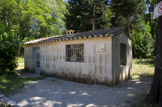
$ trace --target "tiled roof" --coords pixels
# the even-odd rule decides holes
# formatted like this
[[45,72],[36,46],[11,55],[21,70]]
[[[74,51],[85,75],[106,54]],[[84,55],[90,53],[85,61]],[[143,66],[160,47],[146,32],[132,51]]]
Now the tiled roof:
[[123,29],[118,27],[119,28],[113,28],[109,29],[99,30],[91,31],[83,32],[72,34],[69,35],[69,34],[58,36],[49,37],[45,38],[41,38],[30,41],[24,43],[25,45],[30,44],[35,44],[44,43],[51,42],[60,41],[71,40],[80,39],[91,38],[100,37],[113,36],[118,34],[124,31]]

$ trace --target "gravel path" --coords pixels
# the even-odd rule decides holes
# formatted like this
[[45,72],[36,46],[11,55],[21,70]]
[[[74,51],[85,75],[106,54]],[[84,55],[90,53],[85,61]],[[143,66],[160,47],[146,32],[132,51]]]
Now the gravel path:
[[[111,87],[100,85],[91,85],[72,82],[62,80],[54,78],[47,77],[46,79],[37,81],[34,81],[26,85],[23,91],[14,95],[10,96],[9,97],[9,98],[18,102],[18,105],[24,107],[52,107],[103,107],[125,107],[129,106],[125,103],[129,98],[129,100],[142,91],[148,90],[150,87],[150,82],[153,79],[149,78],[143,77],[138,80],[130,80],[126,82],[121,83],[113,87]],[[32,76],[32,74],[30,74],[26,76]],[[36,77],[35,75],[32,77]]]

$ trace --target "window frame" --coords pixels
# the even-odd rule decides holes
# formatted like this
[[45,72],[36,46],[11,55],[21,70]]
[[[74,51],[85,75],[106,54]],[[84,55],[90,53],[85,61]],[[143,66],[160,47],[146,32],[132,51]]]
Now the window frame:
[[[126,43],[120,43],[120,65],[127,65],[127,44]],[[122,46],[124,46],[124,49],[121,49]],[[121,52],[122,52],[122,54],[124,54],[124,55],[121,55]],[[121,58],[122,56],[123,58]],[[124,53],[123,53],[124,52]],[[124,56],[124,57],[123,57]]]
[[[84,48],[84,44],[80,43],[81,44],[69,44],[65,45],[65,51],[66,57],[65,55],[66,61],[67,62],[84,62]],[[73,56],[70,56],[69,55],[70,52],[68,52],[72,50],[71,48],[70,50],[70,45],[71,47],[74,46],[72,47],[78,46],[80,46],[78,45],[83,46],[81,48],[83,52],[82,54],[83,54],[82,56],[78,58],[78,57],[75,56],[75,59],[76,60],[69,60],[71,59],[69,58]],[[74,54],[75,55],[77,54],[77,51],[74,52],[73,50]],[[68,48],[69,48],[69,49],[68,50]],[[79,49],[79,51],[80,51],[80,50]]]

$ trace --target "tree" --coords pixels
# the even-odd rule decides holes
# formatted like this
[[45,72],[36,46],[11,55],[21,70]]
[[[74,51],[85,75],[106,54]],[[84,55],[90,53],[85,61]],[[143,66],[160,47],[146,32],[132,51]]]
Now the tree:
[[106,12],[107,9],[108,11],[108,5],[107,0],[99,0],[101,1],[97,0],[85,0],[85,4],[87,4],[87,6],[85,7],[91,7],[91,9],[86,8],[88,9],[86,10],[89,10],[90,13],[92,13],[92,17],[91,15],[92,21],[92,30],[95,30],[97,27],[97,29],[102,28],[104,28],[101,26],[107,24],[101,19],[104,19],[104,15]]
[[[114,27],[118,26],[123,27],[128,35],[131,36],[133,43],[132,41],[133,47],[133,53],[134,57],[139,58],[149,58],[153,57],[154,53],[154,48],[155,40],[152,35],[151,35],[154,28],[152,25],[151,27],[153,21],[150,22],[150,18],[152,18],[148,15],[149,9],[149,8],[152,8],[152,4],[149,4],[153,1],[148,2],[149,0],[110,0],[109,2],[111,6],[112,12],[112,27]],[[150,14],[152,15],[151,11],[153,11],[150,9]],[[146,7],[148,7],[148,9],[146,12]],[[150,24],[151,22],[151,25]]]
[[146,0],[147,11],[145,16],[145,20],[147,23],[148,21],[151,28],[151,32],[150,32],[152,36],[153,39],[156,40],[156,32],[157,24],[157,20],[153,20],[153,17],[154,5],[157,1],[158,0]]
[[[152,85],[149,93],[146,97],[145,101],[148,103],[154,103],[158,104],[159,102],[160,106],[161,107],[162,105],[162,41],[161,43],[162,39],[162,16],[159,17],[157,32],[157,41],[156,54],[155,69],[154,76]],[[159,2],[162,1],[162,0],[159,0]]]
[[64,19],[64,12],[66,12],[66,2],[65,2],[62,0],[57,1],[59,0],[44,0],[44,2],[48,5],[46,6],[50,9],[51,19],[50,21],[49,19],[49,24],[54,28],[55,28],[52,32],[51,30],[51,35],[60,35],[64,33],[66,28],[65,27],[65,23],[63,19]]
[[133,57],[136,58],[153,58],[154,56],[154,48],[155,48],[153,44],[155,44],[151,34],[151,32],[150,34],[151,28],[147,22],[145,25],[146,30],[142,32],[137,30],[132,30],[131,37],[132,35],[133,44],[132,42],[133,50]]
[[[19,16],[23,18],[22,20],[23,24],[24,26],[24,24],[28,26],[28,28],[26,29],[29,34],[26,35],[26,37],[30,35],[35,37],[36,38],[44,37],[50,35],[53,30],[55,30],[49,23],[50,19],[51,21],[51,16],[50,11],[47,7],[46,3],[42,0],[25,0],[23,4],[22,15]],[[20,20],[19,22],[21,22]],[[25,30],[24,28],[23,30]]]
[[[19,50],[23,48],[23,45],[22,45],[24,41],[38,38],[43,37],[59,34],[62,34],[63,31],[60,30],[64,29],[64,25],[62,19],[61,20],[62,17],[65,5],[63,1],[64,0],[58,1],[54,0],[57,4],[53,5],[50,7],[51,0],[49,4],[47,1],[47,3],[42,0],[0,0],[0,51],[0,71],[7,71],[5,70],[13,71],[16,66],[16,62],[17,52],[19,57],[21,51]],[[49,0],[45,0],[48,1],[50,1]],[[59,9],[56,8],[59,7]]]
[[14,33],[6,34],[8,33],[4,33],[0,35],[0,57],[1,55],[0,60],[0,74],[5,73],[6,73],[7,70],[9,72],[12,71],[16,68],[16,64],[17,50],[17,40],[13,34]]
[[[151,31],[150,31],[152,38],[153,41],[152,44],[153,47],[156,47],[156,34],[157,36],[156,32],[157,28],[157,24],[158,20],[153,20],[154,5],[157,1],[158,0],[146,0],[147,12],[146,10],[145,17],[145,22],[148,23],[151,28]],[[156,53],[155,51],[155,48],[153,48],[153,53],[154,57]]]
[[72,29],[76,31],[77,32],[87,31],[91,30],[100,29],[108,28],[111,24],[108,23],[111,23],[106,21],[109,21],[111,17],[110,13],[111,15],[110,9],[109,9],[107,0],[69,0],[67,6],[67,10],[69,11],[65,14],[65,18],[66,28],[68,29]]
[[19,45],[18,50],[19,55],[18,56],[20,55],[20,50],[22,47],[22,42],[24,38],[37,38],[51,35],[54,30],[55,32],[55,28],[54,28],[51,23],[55,21],[55,19],[51,17],[50,11],[47,7],[46,3],[42,0],[2,0],[0,2],[0,24],[1,24],[5,25],[1,31],[0,32],[2,35],[4,32],[9,33],[12,29],[14,33],[19,41],[18,42]]
[[145,1],[143,0],[111,0],[111,5],[112,9],[111,7],[113,13],[114,13],[112,21],[113,26],[122,26],[126,31],[129,36],[131,35],[131,31],[132,29],[136,29],[141,30],[141,28],[143,28],[144,24],[140,22],[142,22],[144,18],[144,14],[146,9]]

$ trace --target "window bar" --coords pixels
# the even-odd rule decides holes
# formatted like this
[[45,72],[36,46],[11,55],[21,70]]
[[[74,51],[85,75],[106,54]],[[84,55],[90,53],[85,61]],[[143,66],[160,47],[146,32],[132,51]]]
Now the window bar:
[[84,45],[80,44],[78,45],[67,45],[66,48],[66,60],[68,61],[72,61],[77,62],[78,61],[79,62],[84,61]]

